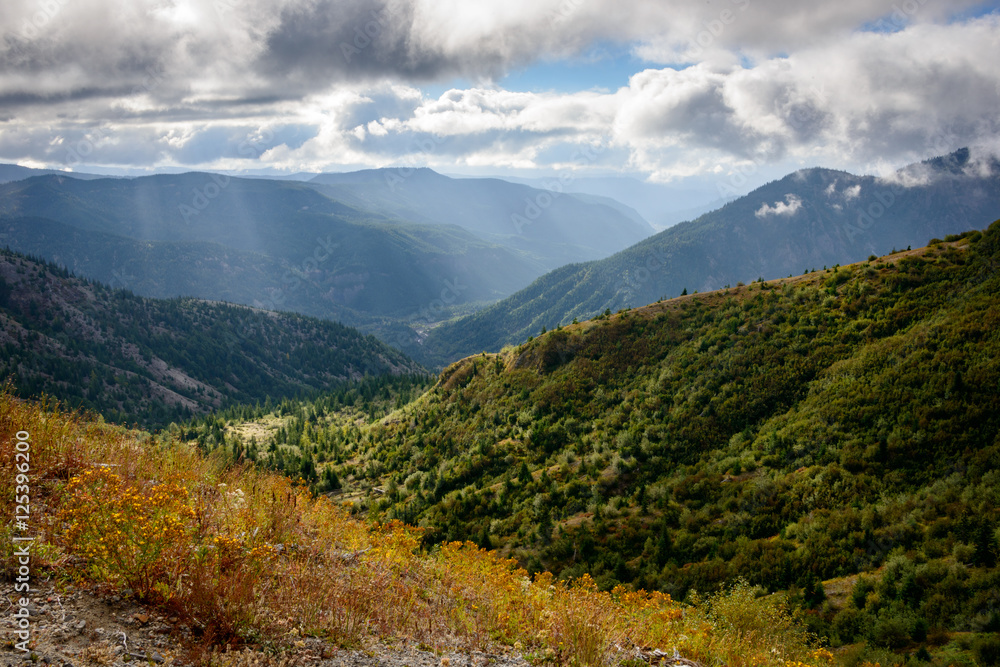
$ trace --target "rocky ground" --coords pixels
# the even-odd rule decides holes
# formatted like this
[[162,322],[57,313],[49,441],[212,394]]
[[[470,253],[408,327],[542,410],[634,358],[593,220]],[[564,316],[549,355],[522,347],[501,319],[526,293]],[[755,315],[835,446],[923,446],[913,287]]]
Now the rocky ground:
[[292,650],[276,656],[244,648],[207,653],[191,629],[176,617],[166,616],[118,594],[104,594],[96,587],[44,584],[32,590],[30,609],[31,617],[29,653],[14,648],[17,641],[13,586],[9,587],[2,619],[3,645],[0,649],[0,667],[19,667],[33,663],[59,667],[121,667],[140,665],[175,667],[209,663],[223,667],[293,667],[301,664],[329,667],[530,667],[520,656],[470,652],[436,651],[406,642],[391,644],[375,642],[361,650],[345,650],[314,638],[300,640]]

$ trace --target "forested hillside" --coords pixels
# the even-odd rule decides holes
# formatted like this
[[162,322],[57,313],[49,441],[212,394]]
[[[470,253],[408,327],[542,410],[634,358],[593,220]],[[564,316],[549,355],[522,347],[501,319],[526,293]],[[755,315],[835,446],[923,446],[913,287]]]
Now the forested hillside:
[[28,397],[45,392],[71,406],[91,409],[114,421],[138,422],[150,428],[228,405],[305,395],[337,387],[342,381],[372,375],[418,372],[421,368],[401,353],[346,326],[297,315],[275,313],[239,306],[188,299],[155,300],[73,277],[66,269],[9,251],[1,251],[0,268],[0,378],[12,379],[17,394]]
[[[622,582],[683,597],[740,578],[770,590],[786,590],[808,611],[813,627],[836,645],[860,641],[882,648],[934,648],[956,631],[988,632],[1000,629],[1000,573],[996,569],[1000,489],[1000,316],[995,296],[1000,288],[1000,221],[985,233],[967,233],[915,250],[793,278],[686,296],[560,328],[497,354],[472,356],[445,369],[434,389],[379,421],[358,423],[349,439],[337,419],[305,419],[297,448],[337,440],[326,457],[356,508],[374,517],[410,522],[425,527],[425,543],[468,538],[518,557],[533,570],[548,569],[565,578],[589,573],[606,589]],[[306,405],[291,421],[317,412]]]

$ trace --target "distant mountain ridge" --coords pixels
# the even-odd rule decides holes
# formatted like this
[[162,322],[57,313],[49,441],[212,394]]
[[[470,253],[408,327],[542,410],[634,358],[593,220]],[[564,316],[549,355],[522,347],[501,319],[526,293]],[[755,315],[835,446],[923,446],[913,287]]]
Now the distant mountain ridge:
[[611,252],[623,249],[655,232],[637,212],[611,199],[535,188],[495,178],[450,178],[427,168],[414,169],[378,169],[339,174],[322,174],[309,181],[322,192],[337,200],[390,217],[431,224],[449,224],[458,226],[482,238],[528,254],[549,270],[570,262],[605,257]]
[[975,162],[967,149],[901,169],[892,178],[884,179],[819,168],[803,170],[766,185],[694,221],[682,223],[603,260],[561,267],[538,279],[528,287],[476,313],[445,323],[433,329],[422,343],[422,350],[409,352],[427,364],[439,366],[482,350],[493,351],[574,319],[587,319],[604,311],[638,306],[680,294],[684,289],[705,291],[752,280],[802,274],[804,270],[861,260],[870,254],[882,255],[895,248],[924,244],[926,239],[984,226],[1000,215],[1000,165],[996,160]]
[[40,169],[11,164],[0,164],[0,184],[5,183],[22,180],[35,176],[46,175],[61,175],[82,180],[89,180],[103,178],[108,178],[105,176],[81,172],[70,172],[61,170],[49,169]]
[[235,302],[335,319],[376,332],[384,319],[405,319],[439,296],[447,281],[463,285],[450,301],[454,304],[494,300],[517,289],[543,270],[533,261],[453,226],[425,225],[389,220],[330,199],[307,185],[292,182],[231,178],[198,173],[137,178],[81,181],[61,176],[43,176],[0,186],[0,232],[12,248],[53,259],[88,277],[110,281],[108,272],[116,276],[116,284],[153,297],[193,296]]
[[[707,212],[719,208],[736,197],[723,198],[718,189],[703,182],[695,183],[680,182],[667,184],[645,181],[629,176],[616,175],[612,176],[585,176],[573,177],[565,185],[559,184],[564,190],[577,196],[586,195],[604,197],[623,204],[635,211],[658,232],[677,223],[694,219]],[[525,178],[502,176],[504,180],[545,189],[551,188],[559,179],[543,178]]]
[[[79,274],[156,297],[197,296],[339,320],[405,347],[439,319],[461,314],[517,291],[545,272],[554,257],[592,256],[602,246],[605,254],[646,235],[638,223],[614,207],[565,197],[551,207],[553,212],[572,211],[574,220],[583,219],[583,211],[598,211],[578,226],[547,235],[548,217],[528,225],[524,234],[490,238],[469,219],[507,220],[523,211],[526,199],[544,203],[552,194],[499,182],[488,185],[501,194],[491,199],[481,190],[463,195],[465,185],[429,171],[411,175],[406,186],[412,190],[425,180],[452,189],[471,207],[461,211],[457,201],[441,199],[438,211],[452,216],[444,221],[404,207],[397,212],[376,196],[371,210],[356,207],[351,202],[368,205],[347,186],[339,194],[352,201],[340,201],[332,186],[194,172],[141,177],[80,180],[64,174],[42,175],[0,185],[0,241],[15,249],[59,262]],[[588,249],[567,242],[588,225],[604,234]],[[636,232],[615,241],[619,221]],[[369,182],[372,173],[344,177]]]

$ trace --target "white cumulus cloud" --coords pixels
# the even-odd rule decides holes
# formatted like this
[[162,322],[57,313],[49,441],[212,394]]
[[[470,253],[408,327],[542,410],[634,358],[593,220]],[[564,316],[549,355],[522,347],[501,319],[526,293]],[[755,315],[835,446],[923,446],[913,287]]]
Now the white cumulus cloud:
[[801,199],[793,194],[786,194],[785,201],[776,202],[773,206],[765,203],[755,212],[755,216],[759,218],[764,218],[770,216],[792,216],[801,208],[802,204]]

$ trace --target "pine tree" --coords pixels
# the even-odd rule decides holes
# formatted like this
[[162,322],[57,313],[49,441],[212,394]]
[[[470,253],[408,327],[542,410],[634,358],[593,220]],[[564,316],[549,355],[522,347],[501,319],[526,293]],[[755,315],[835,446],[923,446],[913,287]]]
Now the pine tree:
[[984,521],[979,524],[976,531],[974,544],[975,550],[973,558],[974,565],[988,567],[995,567],[997,563],[998,545],[994,529],[989,522]]

